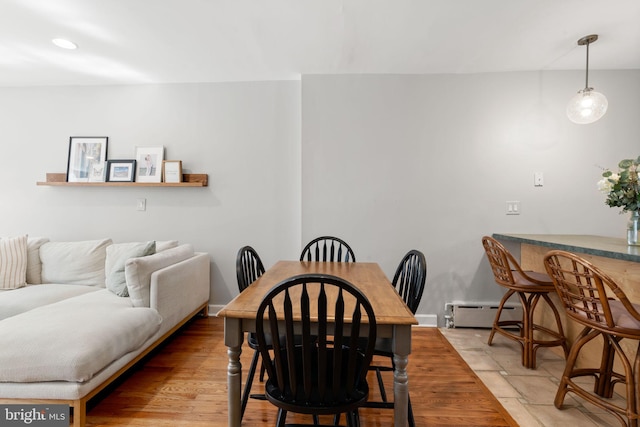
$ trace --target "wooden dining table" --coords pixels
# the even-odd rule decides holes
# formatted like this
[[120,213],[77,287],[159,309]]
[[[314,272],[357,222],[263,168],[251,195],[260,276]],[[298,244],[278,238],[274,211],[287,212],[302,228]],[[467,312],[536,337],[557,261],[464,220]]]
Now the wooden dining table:
[[301,274],[326,274],[336,276],[346,280],[358,288],[369,300],[376,315],[377,329],[377,336],[381,338],[391,338],[395,364],[394,375],[394,425],[398,427],[406,427],[408,416],[408,402],[409,380],[407,371],[408,359],[411,349],[411,326],[418,323],[415,317],[399,295],[377,263],[356,262],[352,263],[336,262],[286,261],[279,261],[223,308],[217,315],[224,318],[224,339],[228,355],[227,381],[228,385],[228,426],[239,427],[241,423],[241,389],[242,369],[240,358],[245,332],[256,332],[256,312],[265,294],[276,285],[285,279]]

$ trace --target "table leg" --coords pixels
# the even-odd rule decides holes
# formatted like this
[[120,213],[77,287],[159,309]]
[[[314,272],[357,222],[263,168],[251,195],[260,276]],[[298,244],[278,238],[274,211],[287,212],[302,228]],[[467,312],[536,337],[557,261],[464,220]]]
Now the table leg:
[[244,336],[241,326],[241,319],[225,318],[224,331],[224,338],[228,356],[227,380],[228,390],[228,425],[231,427],[240,427],[241,423],[241,386],[242,368],[240,360],[241,348]]
[[395,427],[406,427],[408,423],[408,413],[409,389],[407,368],[408,362],[408,356],[411,351],[411,325],[394,326],[393,348],[395,368],[394,373],[394,423]]

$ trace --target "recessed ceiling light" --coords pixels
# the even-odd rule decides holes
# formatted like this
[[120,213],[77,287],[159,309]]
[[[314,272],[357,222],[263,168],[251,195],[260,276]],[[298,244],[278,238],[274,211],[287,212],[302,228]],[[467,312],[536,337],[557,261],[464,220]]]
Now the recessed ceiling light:
[[68,40],[60,38],[56,38],[51,41],[55,44],[55,45],[61,48],[72,50],[77,49],[78,46],[74,43]]

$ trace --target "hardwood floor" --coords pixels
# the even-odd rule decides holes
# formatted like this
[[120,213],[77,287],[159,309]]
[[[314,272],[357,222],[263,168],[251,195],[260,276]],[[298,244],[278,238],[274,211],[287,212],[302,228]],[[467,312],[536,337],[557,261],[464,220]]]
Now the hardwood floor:
[[[87,427],[112,426],[177,427],[227,426],[227,390],[226,383],[227,355],[223,340],[223,323],[220,318],[194,318],[175,336],[121,381],[89,403]],[[417,426],[518,426],[515,422],[436,328],[413,328],[413,351],[409,363],[410,393]],[[275,425],[276,408],[266,401],[250,399],[243,421],[243,426],[260,426]],[[392,410],[365,408],[360,411],[362,427],[392,426]],[[373,374],[369,379],[373,400],[381,398]],[[244,350],[241,362],[245,370],[249,365],[252,352]],[[290,414],[288,421],[310,422],[306,417]],[[392,377],[390,372],[384,381],[392,397]],[[260,394],[262,385],[256,376],[252,391]]]

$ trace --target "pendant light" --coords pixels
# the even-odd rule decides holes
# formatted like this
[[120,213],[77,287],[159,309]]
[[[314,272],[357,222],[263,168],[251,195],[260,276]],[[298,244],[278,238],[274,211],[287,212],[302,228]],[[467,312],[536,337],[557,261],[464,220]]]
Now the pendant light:
[[577,44],[581,46],[586,45],[586,71],[585,88],[581,90],[569,101],[566,111],[569,119],[573,122],[579,124],[585,124],[592,123],[600,119],[606,113],[608,106],[608,102],[605,96],[601,93],[595,91],[588,85],[589,67],[589,45],[599,39],[597,35],[593,34],[584,37],[578,40]]

